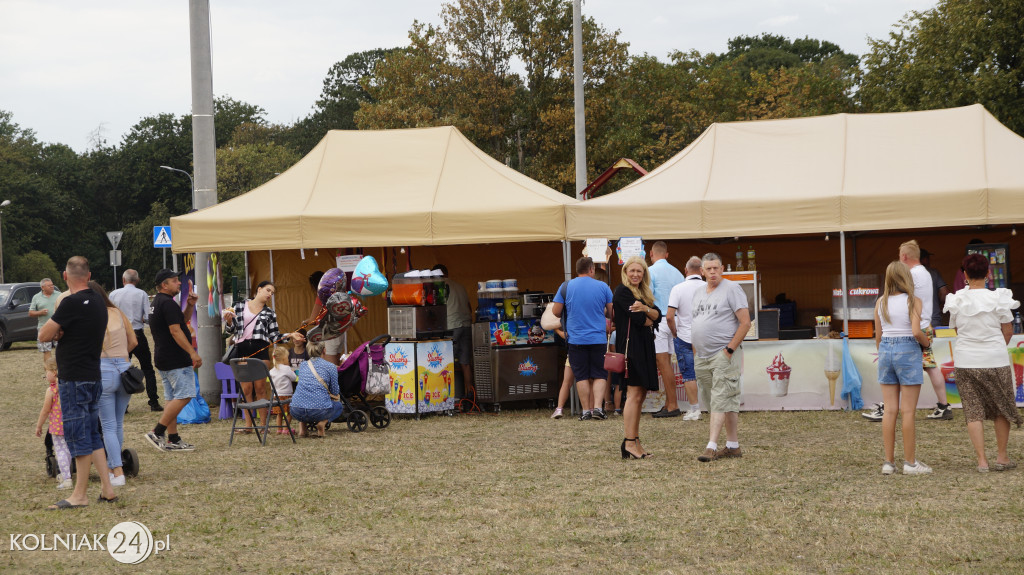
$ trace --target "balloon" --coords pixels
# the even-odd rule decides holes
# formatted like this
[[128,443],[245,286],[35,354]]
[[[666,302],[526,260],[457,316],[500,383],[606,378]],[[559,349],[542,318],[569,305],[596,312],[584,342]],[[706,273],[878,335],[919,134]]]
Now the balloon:
[[318,285],[317,294],[319,300],[322,304],[326,305],[327,300],[336,292],[345,292],[348,286],[348,282],[346,274],[338,268],[331,268],[324,273]]
[[326,314],[317,326],[311,329],[307,334],[307,339],[312,342],[327,341],[339,337],[355,324],[358,320],[366,314],[368,310],[357,295],[344,292],[336,292],[330,296],[325,304]]
[[356,294],[361,295],[378,295],[385,292],[388,286],[387,280],[380,271],[377,263],[373,256],[366,256],[356,265],[351,282],[351,291]]

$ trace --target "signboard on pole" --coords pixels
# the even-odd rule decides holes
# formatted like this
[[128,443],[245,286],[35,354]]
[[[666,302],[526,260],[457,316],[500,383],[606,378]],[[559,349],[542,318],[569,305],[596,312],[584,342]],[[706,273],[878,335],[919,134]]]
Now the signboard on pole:
[[153,231],[153,248],[168,248],[172,247],[171,230],[170,226],[154,226]]
[[122,252],[119,250],[111,250],[109,253],[110,261],[110,265],[116,268],[122,265]]
[[112,249],[116,250],[119,243],[123,235],[123,231],[112,231],[108,232],[105,232],[112,246]]

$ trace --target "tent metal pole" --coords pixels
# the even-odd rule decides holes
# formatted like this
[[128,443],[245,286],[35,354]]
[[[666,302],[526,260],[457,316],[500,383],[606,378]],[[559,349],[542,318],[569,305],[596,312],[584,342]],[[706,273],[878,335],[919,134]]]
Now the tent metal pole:
[[564,277],[564,281],[567,281],[571,279],[571,264],[570,260],[571,250],[571,242],[567,240],[563,240],[562,242],[563,267]]
[[847,269],[846,254],[845,233],[840,231],[841,267],[841,283],[842,295],[843,317],[843,332],[849,334],[849,318],[850,312],[848,302]]
[[[270,266],[270,277],[269,282],[274,283],[275,281],[274,276],[274,272],[273,251],[268,249],[269,262]],[[276,293],[271,300],[271,307],[276,309]]]

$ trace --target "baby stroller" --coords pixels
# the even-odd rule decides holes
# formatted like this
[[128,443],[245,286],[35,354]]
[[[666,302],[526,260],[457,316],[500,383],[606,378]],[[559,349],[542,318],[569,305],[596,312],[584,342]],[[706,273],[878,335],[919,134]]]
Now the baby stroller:
[[[351,431],[360,432],[367,428],[367,413],[369,413],[369,421],[375,428],[384,429],[391,423],[391,413],[383,406],[369,406],[366,384],[370,377],[385,377],[390,381],[387,371],[387,365],[384,360],[386,344],[391,340],[390,335],[384,334],[360,345],[339,366],[339,383],[341,400],[345,406],[345,412],[338,421],[344,420]],[[360,409],[353,409],[352,403],[356,403]]]
[[[44,437],[46,471],[49,478],[56,478],[59,472],[59,467],[54,450],[52,436],[48,430]],[[137,477],[139,470],[139,461],[137,453],[133,448],[124,448],[121,453],[124,473],[127,477]],[[71,458],[70,467],[70,473],[76,474],[76,462],[75,458]],[[102,425],[100,429],[102,434]]]

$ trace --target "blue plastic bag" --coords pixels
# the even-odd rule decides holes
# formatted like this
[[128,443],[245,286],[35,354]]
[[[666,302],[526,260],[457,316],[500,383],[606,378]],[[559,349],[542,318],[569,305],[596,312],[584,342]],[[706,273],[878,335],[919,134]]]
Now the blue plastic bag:
[[847,400],[851,410],[858,410],[862,409],[864,405],[861,394],[862,380],[851,355],[849,347],[847,333],[841,333],[843,341],[842,378],[841,398]]
[[177,424],[190,424],[209,423],[211,420],[211,414],[209,406],[200,394],[200,388],[197,372],[195,378],[196,393],[192,400],[178,413],[177,420]]

